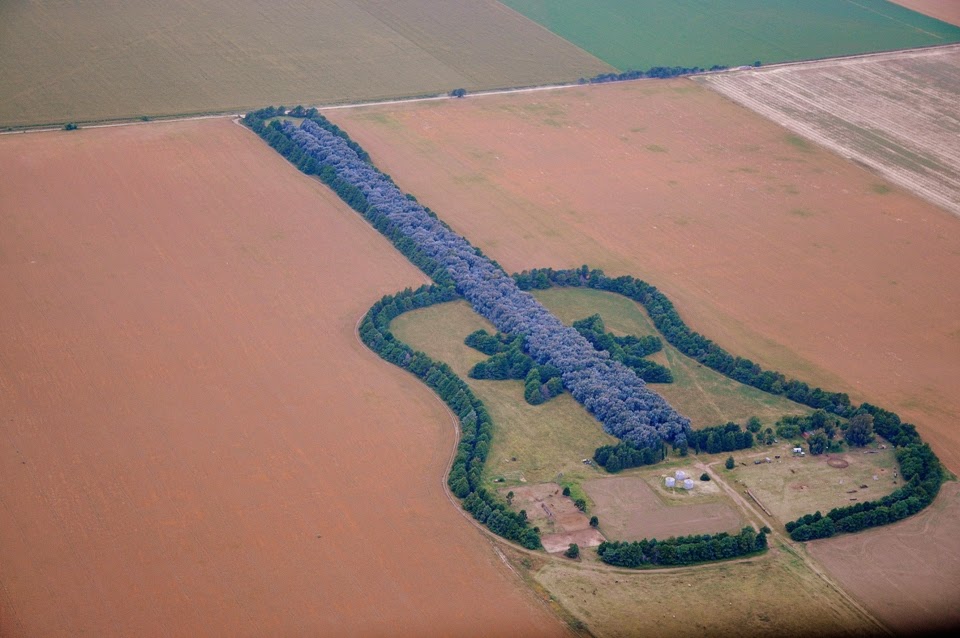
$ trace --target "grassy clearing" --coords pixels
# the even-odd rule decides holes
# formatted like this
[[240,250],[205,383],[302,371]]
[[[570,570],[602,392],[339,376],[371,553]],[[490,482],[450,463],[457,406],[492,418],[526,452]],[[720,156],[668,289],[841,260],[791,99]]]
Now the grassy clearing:
[[744,562],[707,565],[662,572],[626,573],[622,571],[602,571],[591,569],[589,565],[554,561],[541,565],[531,563],[527,570],[520,560],[515,563],[544,589],[578,621],[585,624],[597,636],[808,635],[866,635],[875,632],[875,627],[820,579],[797,557],[780,549]]
[[681,66],[744,65],[759,60],[765,63],[818,58],[933,45],[960,41],[960,28],[920,14],[883,0],[804,0],[719,0],[712,2],[645,0],[503,0],[506,4],[619,69],[644,69],[654,66]]
[[[792,443],[783,443],[772,446],[732,453],[737,465],[734,470],[725,470],[720,464],[713,466],[729,483],[739,483],[741,489],[749,489],[780,522],[785,523],[818,510],[824,513],[836,507],[877,499],[892,492],[903,484],[902,480],[895,477],[898,469],[894,451],[889,445],[883,451],[874,446],[862,449],[852,449],[842,454],[796,457],[791,454]],[[845,468],[833,468],[827,463],[830,459],[846,461],[850,465]],[[755,465],[752,460],[769,456],[774,462]],[[728,454],[722,454],[712,460],[722,461]]]
[[239,110],[273,104],[316,104],[442,93],[461,87],[471,90],[567,81],[609,70],[608,65],[492,0],[451,3],[432,0],[375,3],[370,0],[290,0],[280,3],[267,0],[236,0],[230,3],[154,0],[122,3],[93,0],[81,3],[0,3],[0,122],[3,126]]
[[577,484],[582,480],[602,476],[602,471],[582,464],[581,459],[591,458],[596,447],[617,443],[618,439],[603,432],[601,425],[567,393],[539,406],[528,405],[523,398],[523,384],[519,381],[481,381],[467,378],[467,372],[475,363],[486,358],[483,354],[463,344],[463,340],[470,333],[481,328],[493,331],[493,327],[473,311],[466,302],[452,302],[410,312],[400,316],[393,322],[392,330],[399,339],[439,360],[447,362],[470,386],[487,407],[494,421],[495,430],[485,473],[490,484],[496,478],[506,479],[499,487],[522,483],[538,483],[554,481],[571,488],[576,497],[584,497]]
[[[692,421],[694,427],[703,427],[732,421],[742,423],[751,416],[756,416],[768,426],[785,414],[806,414],[811,411],[807,407],[736,382],[694,361],[664,342],[664,350],[650,358],[670,368],[675,379],[673,384],[655,384],[650,386]],[[535,292],[535,296],[566,324],[598,312],[605,321],[607,329],[619,335],[629,334],[639,336],[658,333],[643,308],[631,300],[617,294],[589,289],[556,288]]]

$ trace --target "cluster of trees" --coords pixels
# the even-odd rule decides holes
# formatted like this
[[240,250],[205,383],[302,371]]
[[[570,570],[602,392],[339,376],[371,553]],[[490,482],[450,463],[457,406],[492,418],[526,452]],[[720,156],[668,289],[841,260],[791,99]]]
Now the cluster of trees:
[[646,446],[639,448],[630,443],[622,442],[614,446],[602,446],[597,448],[593,456],[595,463],[612,473],[616,473],[622,470],[640,466],[656,464],[666,457],[666,445],[662,443],[658,446]]
[[[592,270],[585,266],[570,270],[536,269],[513,275],[519,287],[524,290],[549,288],[553,286],[589,287],[621,294],[643,305],[658,329],[668,342],[683,353],[731,378],[773,394],[782,395],[816,410],[802,426],[824,434],[840,424],[832,415],[850,420],[840,426],[849,442],[869,441],[874,432],[895,446],[902,476],[907,485],[892,494],[878,500],[833,510],[825,516],[818,513],[805,516],[789,524],[788,531],[795,540],[806,540],[831,536],[837,533],[851,532],[900,520],[926,507],[937,495],[944,479],[944,471],[939,461],[927,444],[923,443],[914,425],[902,422],[898,414],[867,403],[854,407],[847,394],[826,391],[786,377],[779,372],[764,370],[749,360],[733,356],[708,339],[691,330],[683,321],[669,300],[652,285],[629,276],[609,278],[600,270]],[[759,422],[752,419],[748,426],[748,432],[759,433]],[[686,442],[677,438],[675,447]],[[856,418],[856,425],[850,434],[851,424]],[[773,436],[768,427],[766,435]]]
[[673,383],[672,371],[662,365],[644,358],[649,355],[662,350],[662,343],[659,337],[651,335],[641,337],[631,336],[618,337],[605,330],[605,325],[599,314],[596,314],[573,323],[573,327],[593,345],[596,349],[606,351],[614,361],[618,361],[635,371],[646,383]]
[[371,308],[361,321],[358,332],[364,343],[381,357],[411,372],[437,393],[458,417],[461,436],[448,480],[449,487],[456,496],[464,500],[464,507],[479,521],[498,534],[531,549],[541,548],[539,532],[527,523],[525,515],[513,513],[493,495],[481,487],[483,465],[487,457],[492,433],[492,421],[484,405],[446,363],[435,361],[424,353],[414,350],[393,336],[389,329],[390,322],[404,312],[459,298],[453,288],[435,285],[414,290],[407,289],[396,295],[384,297]]
[[648,565],[683,565],[734,558],[766,550],[768,545],[765,531],[758,532],[751,527],[745,527],[737,535],[722,533],[711,535],[696,535],[670,538],[665,540],[647,539],[631,542],[602,542],[598,548],[598,554],[602,561],[614,566],[636,568]]
[[[751,448],[754,444],[754,434],[749,430],[743,430],[740,425],[732,422],[722,425],[714,426],[692,431],[687,438],[688,447],[694,449],[696,453],[705,452],[713,454]],[[680,448],[680,454],[684,455],[687,450]]]
[[523,379],[525,383],[525,400],[532,405],[539,405],[564,392],[560,371],[555,367],[548,365],[537,365],[530,356],[522,351],[523,338],[519,335],[512,336],[499,333],[492,335],[481,329],[467,336],[465,344],[491,356],[488,360],[477,363],[468,373],[471,378],[499,380],[512,379]]
[[446,226],[412,197],[405,196],[389,177],[380,172],[361,156],[349,138],[319,115],[304,119],[299,128],[288,121],[267,121],[278,113],[266,109],[248,116],[248,124],[304,172],[318,175],[349,204],[360,212],[442,286],[449,283],[501,332],[524,335],[524,349],[539,365],[551,365],[560,371],[563,386],[601,422],[607,432],[642,446],[672,440],[689,430],[689,420],[678,414],[663,398],[650,390],[632,370],[592,347],[576,330],[567,327],[527,293],[495,263]]
[[599,74],[590,78],[583,78],[579,79],[579,84],[613,82],[649,78],[664,79],[687,75],[699,74],[708,71],[716,72],[729,68],[723,65],[714,65],[708,69],[696,66],[690,67],[672,66],[674,67],[655,66],[645,70],[631,70],[621,73],[607,73]]

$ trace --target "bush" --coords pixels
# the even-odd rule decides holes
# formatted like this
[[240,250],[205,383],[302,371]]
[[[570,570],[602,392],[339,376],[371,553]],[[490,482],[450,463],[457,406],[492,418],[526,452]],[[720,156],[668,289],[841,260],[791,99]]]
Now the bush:
[[711,479],[708,473],[705,472],[701,474],[700,479],[702,481],[710,481]]
[[734,469],[735,465],[735,463],[734,458],[731,456],[726,459],[725,464],[726,469],[730,470]]
[[592,516],[589,522],[590,526],[595,528],[599,526],[599,521],[597,516]]
[[575,559],[579,558],[580,554],[580,550],[578,544],[572,542],[567,549],[564,554],[567,558]]

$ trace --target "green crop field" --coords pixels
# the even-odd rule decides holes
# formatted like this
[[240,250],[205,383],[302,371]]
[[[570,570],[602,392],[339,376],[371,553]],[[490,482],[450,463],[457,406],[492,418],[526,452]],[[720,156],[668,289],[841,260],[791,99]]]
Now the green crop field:
[[943,44],[960,41],[960,28],[882,0],[502,0],[509,6],[621,70],[644,69],[654,66],[679,66],[746,65],[758,60],[769,63]]
[[270,104],[314,104],[377,99],[467,89],[509,87],[571,80],[609,70],[609,66],[493,0],[450,3],[445,0],[407,0],[403,2],[377,2],[373,0],[234,0],[139,0],[135,2],[91,0],[80,3],[57,0],[49,2],[0,2],[0,126],[247,109]]

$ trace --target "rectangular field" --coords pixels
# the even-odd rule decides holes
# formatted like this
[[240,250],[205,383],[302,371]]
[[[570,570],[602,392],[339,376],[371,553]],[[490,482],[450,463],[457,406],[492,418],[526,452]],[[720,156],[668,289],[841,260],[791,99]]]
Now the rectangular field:
[[140,0],[133,2],[90,0],[80,3],[60,0],[53,2],[1,2],[0,11],[0,126],[245,109],[273,104],[319,104],[447,92],[455,88],[478,89],[569,81],[611,69],[606,64],[493,0],[378,2],[374,0],[284,0]]
[[960,81],[960,50],[959,46],[922,51],[889,54],[706,76],[697,79],[737,102],[754,110],[804,137],[871,168],[891,181],[960,216]]
[[951,24],[960,26],[960,3],[955,0],[894,0],[896,3]]
[[379,296],[426,279],[374,230],[318,182],[303,176],[251,133],[227,119],[0,136],[0,349],[0,634],[7,638],[42,636],[365,635],[468,635],[481,625],[490,634],[562,635],[564,628],[534,600],[445,495],[442,482],[454,442],[454,425],[440,402],[423,384],[368,351],[355,336],[356,321]]
[[960,41],[960,28],[883,0],[651,0],[503,0],[506,4],[619,69],[646,69],[653,66],[697,66],[708,68],[714,65],[738,66],[760,60],[765,64],[943,44]]

